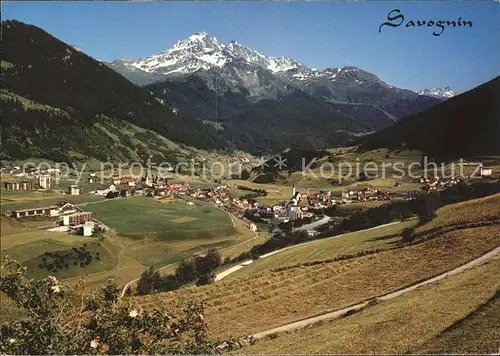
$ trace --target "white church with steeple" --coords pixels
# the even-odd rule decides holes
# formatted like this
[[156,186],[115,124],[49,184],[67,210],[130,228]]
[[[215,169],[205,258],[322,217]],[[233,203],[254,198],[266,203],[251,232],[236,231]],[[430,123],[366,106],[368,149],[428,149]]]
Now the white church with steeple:
[[296,191],[295,185],[293,185],[292,190],[292,195],[290,200],[288,204],[287,203],[286,213],[287,217],[292,221],[297,219],[301,219],[303,217],[303,213],[298,204],[301,200],[303,196],[299,193],[301,192]]

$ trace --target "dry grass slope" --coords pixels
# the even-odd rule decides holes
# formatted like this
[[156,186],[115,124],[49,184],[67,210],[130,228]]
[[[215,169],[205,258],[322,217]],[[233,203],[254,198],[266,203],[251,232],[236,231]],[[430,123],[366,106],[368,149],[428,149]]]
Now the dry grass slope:
[[458,353],[463,354],[467,353],[486,354],[492,354],[497,352],[500,348],[500,288],[494,297],[481,307],[440,334],[417,348],[415,353],[437,354],[438,353]]
[[[410,352],[424,340],[432,340],[451,324],[473,312],[495,294],[500,287],[500,281],[496,274],[500,267],[500,259],[495,259],[457,275],[418,289],[389,301],[383,302],[347,317],[313,325],[305,329],[278,335],[276,338],[259,341],[255,344],[238,352],[248,354],[332,353],[337,354],[398,354]],[[498,351],[499,343],[498,314],[494,315],[498,309],[498,305],[488,310],[488,330],[481,329],[485,322],[478,324],[470,320],[467,329],[457,330],[453,338],[449,338],[443,342],[432,342],[424,350],[431,352],[461,353],[469,351],[481,353],[493,353]]]

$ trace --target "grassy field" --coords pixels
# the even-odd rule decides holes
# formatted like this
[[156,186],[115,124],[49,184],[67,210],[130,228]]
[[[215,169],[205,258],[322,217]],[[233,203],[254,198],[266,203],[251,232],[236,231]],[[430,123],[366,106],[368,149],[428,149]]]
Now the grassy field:
[[279,272],[266,271],[257,273],[250,277],[233,280],[224,280],[216,284],[195,288],[188,288],[173,292],[136,298],[145,307],[164,303],[172,307],[179,307],[185,299],[193,297],[206,301],[206,320],[215,336],[226,337],[240,336],[264,330],[316,314],[339,309],[386,293],[417,282],[456,267],[473,259],[500,245],[499,226],[485,227],[448,232],[437,238],[416,245],[342,261],[290,268]]
[[60,194],[52,192],[26,191],[3,191],[1,192],[2,198],[0,209],[1,214],[18,209],[22,209],[43,207],[56,204],[62,202],[70,202],[76,204],[103,200],[103,196],[87,195],[73,196],[64,194]]
[[111,200],[104,203],[87,205],[85,209],[95,213],[96,218],[118,231],[120,235],[135,237],[154,237],[159,239],[172,241],[185,239],[202,238],[224,235],[228,236],[233,233],[232,223],[227,213],[210,206],[194,206],[186,205],[183,201],[167,204],[145,197],[130,197]]
[[[231,187],[233,192],[242,192],[235,187],[239,186],[239,185],[255,189],[263,189],[267,191],[268,195],[265,197],[259,197],[254,200],[259,201],[257,202],[264,204],[272,204],[279,203],[284,201],[288,201],[291,197],[292,191],[292,184],[287,185],[269,184],[260,184],[245,180],[231,179],[233,180],[224,180],[223,183]],[[249,191],[244,194],[250,193]]]
[[[497,272],[500,268],[500,260],[496,259],[430,285],[424,286],[392,300],[385,301],[349,316],[316,324],[304,329],[278,335],[274,338],[260,341],[251,346],[236,352],[248,354],[302,354],[306,353],[341,354],[399,354],[421,350],[430,353],[458,353],[469,352],[485,354],[498,352],[500,345],[498,322],[498,299],[478,315],[458,324],[454,330],[439,336],[442,331],[457,321],[473,312],[495,294],[500,288]],[[423,346],[418,346],[427,340],[432,340]]]
[[351,254],[367,250],[391,248],[397,246],[402,245],[400,235],[403,230],[414,226],[418,222],[415,220],[405,222],[363,232],[355,232],[346,234],[339,237],[332,237],[323,239],[287,250],[276,255],[255,261],[250,265],[234,273],[227,277],[228,280],[250,275],[263,271],[270,270],[274,268],[292,265],[298,263],[310,261],[327,259],[346,254]]
[[[356,253],[362,251],[377,249],[381,250],[401,246],[401,233],[404,229],[414,227],[417,223],[416,219],[401,223],[367,231],[349,233],[342,236],[323,239],[285,251],[277,255],[256,261],[252,264],[230,275],[227,280],[239,278],[245,276],[250,276],[255,273],[280,267],[293,265],[297,263],[330,259],[340,255]],[[428,223],[417,228],[417,232],[423,232],[440,227],[495,220],[500,218],[500,193],[491,196],[450,205],[444,207],[438,210],[434,219]],[[348,207],[356,204],[344,205]]]

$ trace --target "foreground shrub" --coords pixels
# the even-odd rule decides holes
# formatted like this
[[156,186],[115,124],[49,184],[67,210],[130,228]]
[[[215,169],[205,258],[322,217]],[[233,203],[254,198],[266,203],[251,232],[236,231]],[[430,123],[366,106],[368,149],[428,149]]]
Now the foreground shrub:
[[17,320],[3,321],[0,330],[0,353],[5,354],[132,354],[214,354],[216,345],[207,339],[207,328],[203,318],[203,304],[192,301],[188,302],[182,316],[177,316],[164,307],[146,311],[132,304],[131,300],[117,299],[118,289],[112,282],[91,294],[85,294],[85,284],[83,278],[74,289],[60,284],[54,276],[39,280],[28,279],[25,268],[15,261],[5,258],[1,266],[0,290],[15,302],[17,306],[26,311],[26,317]]

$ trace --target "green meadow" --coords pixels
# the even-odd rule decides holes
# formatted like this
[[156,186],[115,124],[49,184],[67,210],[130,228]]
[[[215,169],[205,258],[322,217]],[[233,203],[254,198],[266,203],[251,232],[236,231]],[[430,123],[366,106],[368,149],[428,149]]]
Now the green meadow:
[[121,235],[129,237],[151,237],[162,240],[182,240],[188,238],[208,238],[213,235],[222,236],[232,234],[234,229],[227,213],[211,206],[188,205],[179,199],[168,203],[146,197],[129,197],[127,198],[118,198],[98,204],[88,204],[85,209],[95,213],[96,218],[114,229]]

